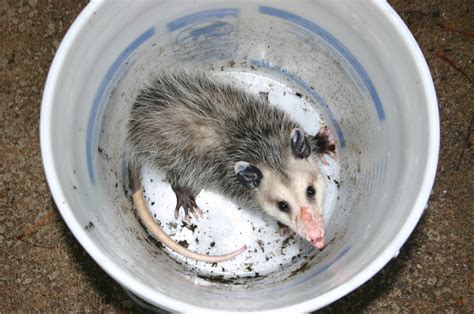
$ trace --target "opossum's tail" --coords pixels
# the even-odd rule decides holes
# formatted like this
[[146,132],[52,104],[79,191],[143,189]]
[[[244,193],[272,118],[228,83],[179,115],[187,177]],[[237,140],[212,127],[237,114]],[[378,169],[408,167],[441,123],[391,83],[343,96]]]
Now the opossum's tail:
[[156,222],[148,209],[144,196],[139,176],[139,172],[136,167],[128,167],[129,177],[129,183],[132,196],[139,218],[148,230],[153,235],[166,246],[177,253],[194,260],[212,263],[222,262],[233,258],[247,249],[246,245],[235,251],[225,255],[217,256],[212,256],[198,253],[191,251],[175,242],[175,241],[168,236]]

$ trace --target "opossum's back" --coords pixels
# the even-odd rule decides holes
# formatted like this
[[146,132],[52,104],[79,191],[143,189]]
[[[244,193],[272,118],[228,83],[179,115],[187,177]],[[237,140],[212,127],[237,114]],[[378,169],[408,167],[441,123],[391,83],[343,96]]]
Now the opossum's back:
[[251,120],[257,120],[267,114],[268,119],[268,111],[275,111],[266,106],[262,106],[262,100],[258,97],[245,92],[228,84],[216,81],[201,73],[193,74],[188,74],[184,72],[176,74],[163,74],[155,78],[149,86],[141,91],[132,109],[132,117],[139,122],[143,122],[144,116],[152,115],[150,120],[175,118],[181,121],[183,115],[189,120],[213,125],[223,120],[226,124],[233,121],[239,122],[244,118]]
[[[241,156],[244,152],[254,151],[259,154],[255,147],[268,151],[283,150],[279,145],[283,140],[286,144],[290,131],[296,125],[281,111],[269,105],[267,101],[227,84],[217,82],[203,74],[194,74],[181,73],[177,74],[164,74],[157,77],[149,86],[140,93],[132,108],[129,124],[129,139],[134,151],[145,155],[151,151],[160,152],[161,156],[186,153],[197,156],[221,158],[231,155]],[[259,159],[259,156],[250,156],[246,160]]]

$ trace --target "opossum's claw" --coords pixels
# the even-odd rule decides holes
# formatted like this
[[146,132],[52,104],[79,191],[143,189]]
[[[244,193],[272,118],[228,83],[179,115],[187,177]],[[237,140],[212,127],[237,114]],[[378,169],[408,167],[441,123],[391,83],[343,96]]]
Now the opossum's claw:
[[199,214],[196,210],[196,207],[192,207],[194,208],[190,208],[189,210],[193,216],[196,220],[199,220]]
[[188,224],[190,223],[190,219],[189,212],[187,208],[185,208],[185,220]]
[[319,157],[322,163],[327,166],[328,164],[329,166],[329,163],[324,156],[325,155],[319,155]]
[[197,215],[198,216],[202,218],[203,217],[203,213],[201,209],[197,206],[194,206],[193,209],[194,209],[193,213],[195,212]]
[[182,205],[178,202],[175,209],[174,214],[174,218],[177,219],[178,219],[179,215],[179,210],[181,206]]

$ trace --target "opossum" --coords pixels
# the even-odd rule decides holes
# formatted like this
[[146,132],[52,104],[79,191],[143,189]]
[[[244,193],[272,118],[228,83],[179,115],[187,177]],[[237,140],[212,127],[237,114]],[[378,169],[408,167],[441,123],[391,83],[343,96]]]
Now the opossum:
[[211,256],[194,253],[176,243],[164,233],[149,212],[144,201],[139,176],[140,169],[146,162],[164,173],[176,196],[175,218],[178,218],[180,208],[184,207],[185,219],[189,221],[189,212],[196,218],[203,213],[196,204],[195,199],[202,189],[218,192],[244,207],[262,210],[277,220],[284,231],[288,226],[297,234],[311,242],[315,248],[322,249],[325,245],[322,211],[321,207],[325,191],[325,184],[317,161],[318,157],[326,164],[325,153],[335,159],[336,139],[330,139],[329,127],[324,127],[314,136],[305,133],[300,126],[283,111],[270,104],[266,98],[246,92],[207,74],[184,71],[158,74],[138,95],[131,108],[128,124],[127,146],[131,189],[138,214],[147,229],[168,247],[186,257],[207,262],[216,262],[230,259],[244,251],[246,247],[224,256]]

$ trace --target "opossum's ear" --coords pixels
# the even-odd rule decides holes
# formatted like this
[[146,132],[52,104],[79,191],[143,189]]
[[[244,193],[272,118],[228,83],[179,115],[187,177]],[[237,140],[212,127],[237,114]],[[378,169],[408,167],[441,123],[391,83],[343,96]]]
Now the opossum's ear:
[[235,164],[234,169],[238,179],[241,183],[249,188],[255,188],[259,186],[260,182],[263,177],[262,173],[257,167],[252,165],[247,162],[240,161]]
[[304,134],[302,130],[298,128],[296,128],[292,130],[291,135],[291,146],[293,154],[295,157],[301,159],[309,157],[311,153],[311,147],[309,142],[307,138]]

